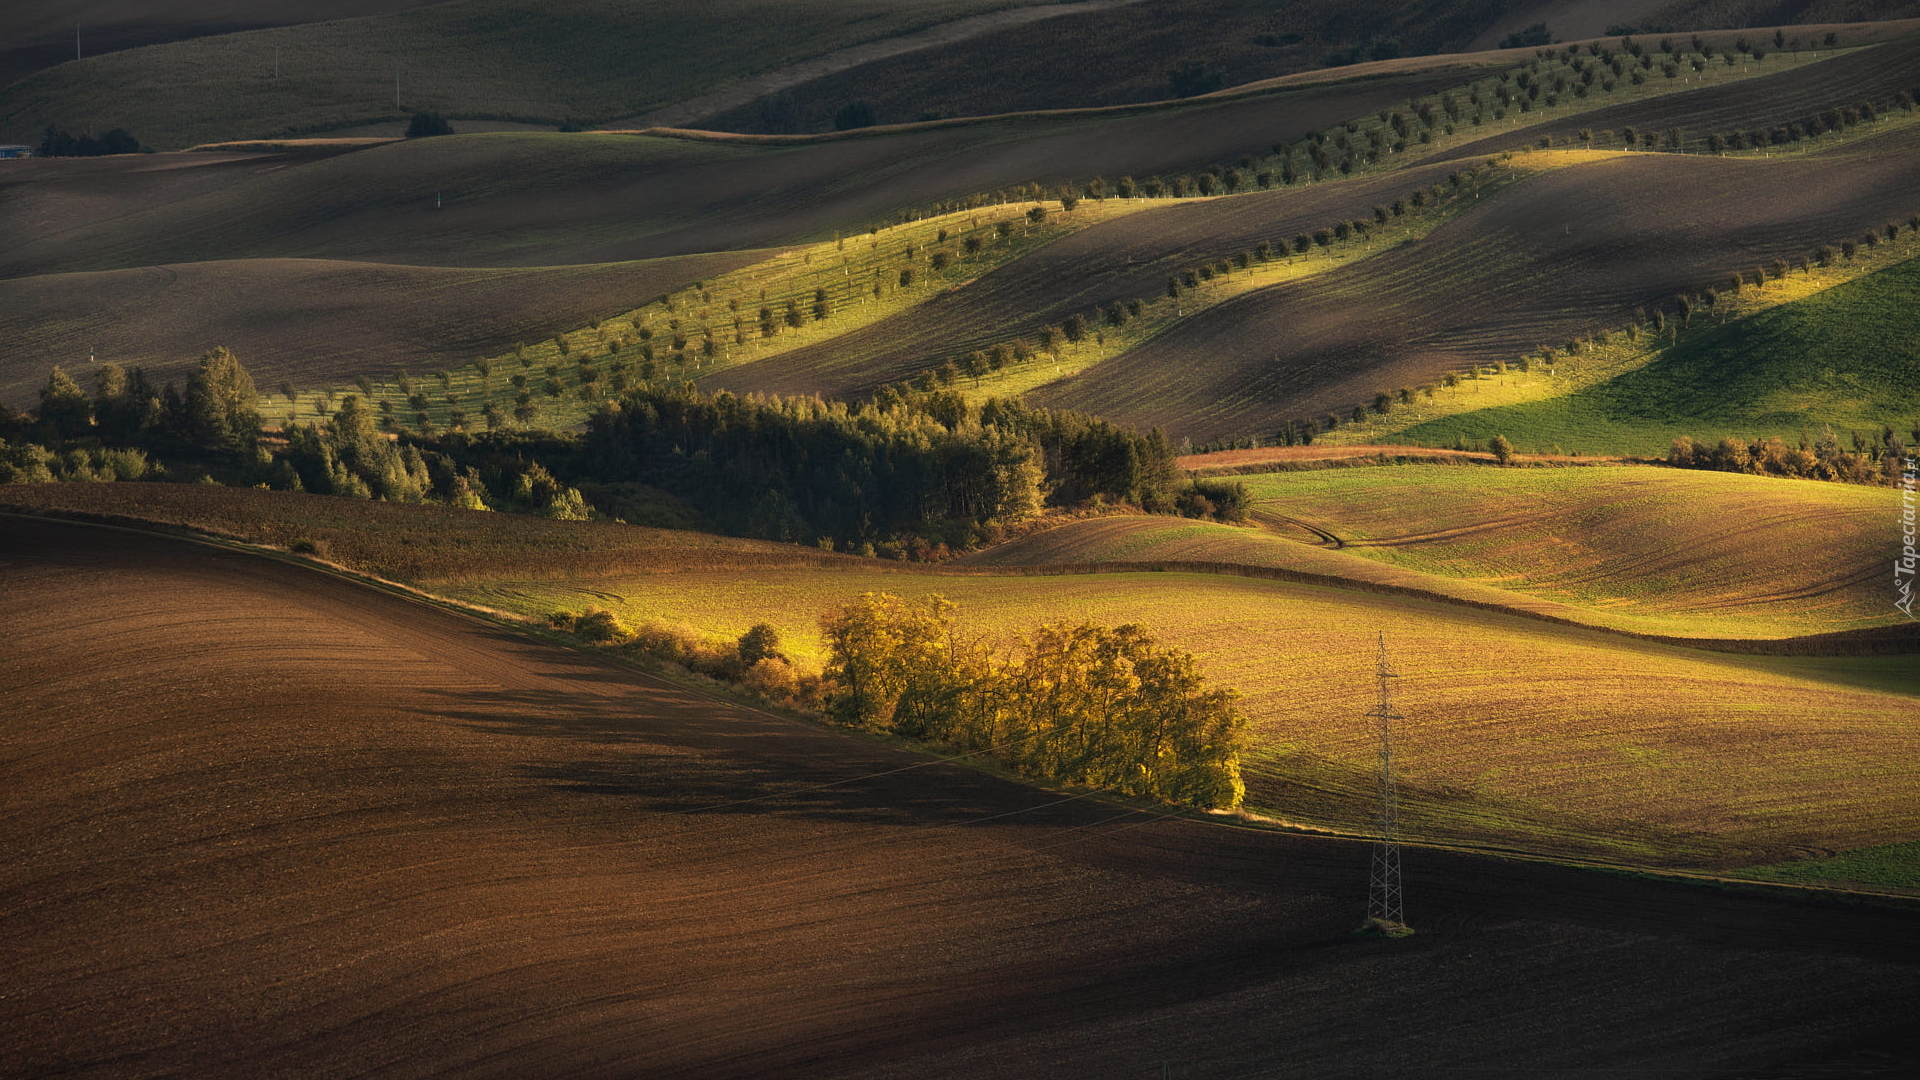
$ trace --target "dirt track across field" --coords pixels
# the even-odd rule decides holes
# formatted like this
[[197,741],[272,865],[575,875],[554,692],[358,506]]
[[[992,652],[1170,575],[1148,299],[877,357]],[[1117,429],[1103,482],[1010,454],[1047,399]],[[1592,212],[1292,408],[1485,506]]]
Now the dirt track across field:
[[1408,912],[1424,933],[1402,944],[1349,938],[1364,897],[1365,846],[1152,817],[935,763],[842,734],[734,707],[609,664],[300,568],[160,537],[9,518],[0,524],[0,692],[9,705],[0,756],[0,959],[11,978],[0,1004],[5,1076],[1099,1076],[1385,1076],[1810,1075],[1811,1062],[1848,1063],[1848,1075],[1900,1075],[1920,1061],[1901,1034],[1915,1006],[1920,920],[1910,915],[1728,895],[1703,888],[1434,852],[1409,852]]

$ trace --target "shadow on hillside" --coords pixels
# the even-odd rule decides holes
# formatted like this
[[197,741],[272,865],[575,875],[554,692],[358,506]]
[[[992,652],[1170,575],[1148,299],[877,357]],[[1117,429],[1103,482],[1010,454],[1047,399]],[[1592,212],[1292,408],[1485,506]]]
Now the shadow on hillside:
[[[1153,812],[1135,812],[1076,793],[1046,791],[958,765],[727,703],[578,654],[560,655],[533,644],[540,653],[535,662],[569,686],[472,691],[450,688],[425,691],[440,703],[428,713],[480,731],[541,741],[519,771],[569,793],[636,800],[645,809],[663,814],[767,816],[910,826],[1069,828],[1154,820]],[[531,644],[503,631],[499,646],[526,648]]]

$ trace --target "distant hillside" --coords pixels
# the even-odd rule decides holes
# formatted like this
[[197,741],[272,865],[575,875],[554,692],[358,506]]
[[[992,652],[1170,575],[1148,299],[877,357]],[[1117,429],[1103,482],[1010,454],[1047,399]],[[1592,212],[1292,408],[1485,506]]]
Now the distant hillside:
[[281,26],[374,15],[427,6],[445,0],[81,0],[56,3],[49,0],[16,0],[0,8],[0,88],[33,73],[76,58],[76,28],[81,55],[88,57],[145,46],[271,26]]
[[1149,0],[1108,11],[1067,16],[852,68],[703,120],[702,126],[731,132],[832,131],[837,111],[856,101],[867,103],[879,123],[900,123],[933,116],[974,116],[1021,110],[1135,103],[1182,96],[1355,61],[1459,51],[1497,16],[1522,6],[1517,0],[1290,0]]
[[[1117,104],[1155,100],[1354,62],[1489,49],[1505,44],[1508,31],[1490,34],[1491,26],[1525,28],[1545,19],[1555,41],[1595,37],[1617,23],[1637,24],[1650,3],[1526,3],[1515,0],[1292,0],[1149,0],[1110,11],[1068,16],[859,66],[815,79],[704,119],[699,126],[740,132],[831,131],[838,111],[857,101],[866,103],[879,123],[898,123],[934,116],[982,115],[1026,109]],[[1765,6],[1765,13],[1720,14],[1718,0],[1686,0],[1650,17],[1676,30],[1883,19],[1920,15],[1920,1],[1901,0]]]
[[23,161],[0,173],[0,276],[111,269],[170,262],[257,257],[312,257],[459,266],[597,262],[756,247],[859,230],[938,200],[1017,185],[1186,170],[1267,151],[1269,144],[1451,86],[1459,74],[1428,71],[1106,114],[1024,117],[800,143],[693,140],[598,133],[522,133],[414,140],[327,158],[202,155]]
[[643,112],[746,77],[853,44],[880,39],[984,10],[1027,5],[1030,0],[730,0],[468,0],[361,18],[220,35],[92,57],[37,73],[0,93],[1,139],[25,139],[52,123],[75,129],[125,127],[148,144],[166,150],[210,141],[335,130],[424,109],[465,117],[521,119],[556,125],[570,117],[601,120]]

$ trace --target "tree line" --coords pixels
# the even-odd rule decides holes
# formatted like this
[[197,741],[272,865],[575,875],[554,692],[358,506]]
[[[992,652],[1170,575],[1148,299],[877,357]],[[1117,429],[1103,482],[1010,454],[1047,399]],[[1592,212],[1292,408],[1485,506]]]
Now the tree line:
[[637,387],[602,404],[583,433],[448,430],[437,436],[382,432],[376,411],[355,394],[343,395],[324,421],[283,426],[276,439],[263,439],[253,379],[232,353],[218,348],[203,357],[181,393],[170,383],[156,388],[141,370],[102,365],[91,396],[60,368],[53,369],[36,414],[0,409],[0,482],[111,479],[199,480],[392,501],[435,501],[578,520],[631,503],[634,489],[666,492],[724,532],[898,558],[933,559],[998,539],[1052,507],[1127,505],[1149,511],[1237,521],[1245,515],[1247,492],[1235,484],[1185,482],[1174,465],[1174,449],[1158,430],[1143,435],[1088,416],[993,399],[975,406],[957,393],[886,390],[865,403],[705,394],[690,385]]
[[1011,647],[959,640],[952,623],[953,603],[934,595],[918,606],[886,593],[866,593],[821,620],[829,651],[825,705],[829,717],[850,726],[895,734],[966,752],[986,753],[1026,775],[1078,784],[1168,803],[1224,809],[1240,806],[1245,792],[1239,762],[1248,745],[1249,727],[1232,690],[1208,690],[1190,654],[1158,643],[1144,627],[1058,623],[1046,625]]
[[812,542],[861,553],[937,557],[940,552],[991,541],[1050,507],[1125,503],[1152,512],[1178,512],[1183,493],[1172,447],[1157,430],[1143,435],[1085,415],[994,399],[975,406],[957,393],[885,390],[868,401],[852,403],[811,398],[744,398],[723,391],[710,396],[687,384],[669,388],[638,387],[591,418],[578,460],[592,479],[637,481],[668,491],[702,511],[725,531],[777,540]]
[[1890,426],[1883,426],[1877,437],[1867,437],[1856,431],[1849,431],[1851,449],[1844,449],[1830,427],[1813,441],[1803,432],[1797,444],[1790,445],[1776,436],[1746,440],[1726,436],[1712,444],[1685,435],[1673,440],[1665,461],[1676,467],[1860,484],[1893,485],[1900,483],[1909,445],[1920,445],[1920,421],[1916,421],[1908,444]]
[[45,128],[39,150],[40,157],[100,156],[139,153],[143,148],[137,139],[124,128],[114,128],[97,137],[89,133],[76,137],[58,125]]

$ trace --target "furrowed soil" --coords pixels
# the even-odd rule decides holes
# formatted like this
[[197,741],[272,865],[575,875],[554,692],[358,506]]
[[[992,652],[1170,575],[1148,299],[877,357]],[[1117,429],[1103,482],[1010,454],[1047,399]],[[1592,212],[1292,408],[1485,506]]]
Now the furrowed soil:
[[1458,164],[1422,167],[1353,180],[1207,200],[1185,201],[1088,228],[920,305],[854,333],[725,372],[705,380],[715,387],[785,393],[859,394],[911,376],[947,358],[1106,307],[1115,301],[1154,300],[1164,295],[1168,277],[1269,242],[1282,247],[1298,235],[1371,214],[1373,206],[1389,204],[1443,180]]
[[426,6],[438,0],[170,0],[164,4],[145,0],[84,0],[78,3],[53,3],[46,0],[17,0],[0,13],[0,87],[5,87],[28,75],[75,59],[75,26],[81,28],[81,48],[86,56],[261,27],[349,18]]
[[0,625],[9,644],[0,889],[9,1075],[30,1076],[1007,1076],[1587,1074],[1597,1069],[1753,1076],[1904,1075],[1920,1062],[1909,1036],[1920,928],[1910,913],[1776,900],[1685,885],[1418,849],[1406,854],[1408,915],[1422,933],[1403,943],[1351,939],[1364,900],[1365,845],[1170,820],[1028,787],[720,702],[613,665],[296,567],[152,536],[12,520],[0,532]]
[[1171,172],[1267,152],[1271,143],[1453,85],[1454,75],[1422,72],[1112,113],[1032,115],[945,126],[859,132],[820,141],[693,140],[604,133],[466,135],[388,144],[314,162],[301,155],[213,157],[220,177],[196,182],[165,176],[153,160],[190,165],[169,155],[10,162],[0,193],[0,276],[124,268],[161,263],[268,257],[304,257],[451,266],[536,265],[614,261],[767,246],[853,230],[907,208],[1017,184]]
[[[1767,130],[1805,121],[1818,114],[1871,101],[1880,109],[1893,109],[1901,92],[1911,93],[1920,88],[1920,38],[1908,37],[1790,70],[1583,111],[1447,149],[1440,158],[1466,160],[1509,149],[1537,145],[1541,136],[1550,136],[1555,146],[1574,142],[1582,129],[1594,133],[1601,145],[1608,145],[1629,126],[1649,137],[1658,137],[1677,126],[1693,143],[1712,135]],[[1667,81],[1657,68],[1647,74],[1659,82]],[[1756,41],[1766,36],[1762,32],[1749,31]]]
[[1127,353],[1028,395],[1034,403],[1089,411],[1138,427],[1161,426],[1176,436],[1267,434],[1286,419],[1341,412],[1382,392],[1437,381],[1445,372],[1520,356],[1549,344],[1628,324],[1634,309],[1724,281],[1727,274],[1776,257],[1792,258],[1914,212],[1911,178],[1920,154],[1920,125],[1905,124],[1840,144],[1823,153],[1773,160],[1653,154],[1615,155],[1526,178],[1423,239],[1310,279],[1264,289],[1206,309]]

